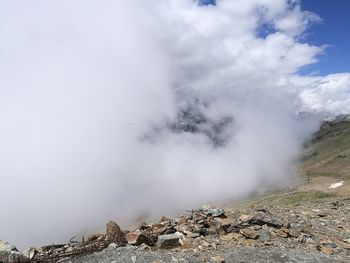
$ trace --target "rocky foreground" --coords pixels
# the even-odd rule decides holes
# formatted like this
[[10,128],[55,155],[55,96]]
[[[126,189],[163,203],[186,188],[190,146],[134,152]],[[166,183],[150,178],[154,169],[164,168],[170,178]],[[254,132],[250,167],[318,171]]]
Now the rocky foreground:
[[350,262],[350,198],[340,198],[314,203],[298,203],[287,205],[255,205],[244,208],[224,210],[220,208],[207,206],[177,218],[170,218],[162,217],[158,223],[148,224],[144,222],[136,229],[132,231],[122,231],[116,222],[111,221],[107,224],[106,233],[93,235],[80,242],[72,241],[68,244],[51,245],[38,248],[30,248],[23,252],[18,252],[16,248],[3,241],[0,242],[0,262],[134,262],[150,262],[154,263],[169,262],[334,262]]

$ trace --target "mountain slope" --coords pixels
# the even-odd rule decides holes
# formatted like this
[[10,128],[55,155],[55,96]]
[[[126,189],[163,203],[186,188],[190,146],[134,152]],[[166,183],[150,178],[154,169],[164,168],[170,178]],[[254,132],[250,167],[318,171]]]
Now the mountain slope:
[[332,121],[328,121],[324,122],[319,131],[314,135],[312,140],[308,143],[301,168],[306,175],[311,177],[316,176],[323,176],[334,177],[344,179],[350,179],[350,122],[347,117],[340,119],[336,119]]

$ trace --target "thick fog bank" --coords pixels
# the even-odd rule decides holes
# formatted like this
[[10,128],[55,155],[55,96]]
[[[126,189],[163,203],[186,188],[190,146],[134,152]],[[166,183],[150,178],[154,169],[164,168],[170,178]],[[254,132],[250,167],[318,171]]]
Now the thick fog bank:
[[[300,153],[302,144],[319,125],[316,117],[301,118],[301,111],[323,112],[313,101],[322,101],[319,83],[334,81],[335,76],[324,79],[298,76],[297,72],[303,66],[314,62],[323,49],[303,42],[303,35],[309,24],[321,20],[317,15],[301,10],[298,1],[272,0],[246,1],[226,0],[216,1],[216,5],[199,4],[193,0],[139,1],[0,1],[0,197],[2,204],[0,223],[0,238],[21,246],[67,241],[76,233],[85,233],[101,228],[108,219],[115,219],[124,224],[142,214],[165,214],[192,208],[208,201],[240,197],[268,184],[283,182],[295,175],[294,166]],[[326,111],[331,112],[334,107],[330,104]]]

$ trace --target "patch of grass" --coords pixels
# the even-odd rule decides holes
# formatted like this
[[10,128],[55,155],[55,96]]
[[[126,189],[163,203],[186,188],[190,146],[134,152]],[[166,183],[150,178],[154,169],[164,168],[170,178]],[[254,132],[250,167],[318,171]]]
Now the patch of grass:
[[307,171],[306,174],[307,177],[316,177],[320,176],[331,177],[339,177],[340,175],[336,173],[319,172],[310,171]]
[[350,121],[341,121],[343,122],[329,123],[323,128],[315,134],[313,140],[309,141],[306,145],[307,146],[303,155],[301,167],[305,174],[310,177],[323,176],[344,179],[350,179]]
[[328,193],[320,191],[312,191],[308,192],[297,192],[283,196],[279,198],[277,198],[276,202],[281,205],[293,205],[298,203],[311,202],[315,202],[319,200],[331,198],[335,197],[336,195],[332,193]]

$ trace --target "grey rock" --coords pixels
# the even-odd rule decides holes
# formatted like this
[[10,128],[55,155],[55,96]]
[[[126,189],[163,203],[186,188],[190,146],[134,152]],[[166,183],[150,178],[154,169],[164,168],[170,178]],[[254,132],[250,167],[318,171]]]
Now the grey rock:
[[35,249],[37,248],[31,247],[23,251],[23,255],[28,258],[31,259],[33,258],[38,251]]
[[264,242],[271,241],[272,236],[270,231],[268,230],[261,230],[259,233],[258,240]]
[[18,252],[17,248],[14,246],[5,241],[0,240],[0,262],[13,263],[27,262],[28,260],[29,259],[22,254],[23,253]]
[[18,251],[16,247],[12,245],[5,241],[1,240],[0,241],[0,251],[12,252],[13,251]]
[[179,245],[179,239],[180,239],[178,235],[174,234],[170,234],[168,235],[164,235],[158,236],[157,246],[161,248],[164,248],[175,247]]
[[220,208],[203,208],[202,211],[205,215],[209,216],[218,217],[223,217],[225,216],[225,212],[224,209]]

